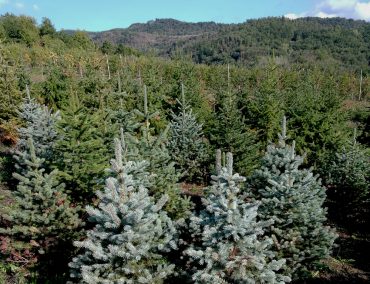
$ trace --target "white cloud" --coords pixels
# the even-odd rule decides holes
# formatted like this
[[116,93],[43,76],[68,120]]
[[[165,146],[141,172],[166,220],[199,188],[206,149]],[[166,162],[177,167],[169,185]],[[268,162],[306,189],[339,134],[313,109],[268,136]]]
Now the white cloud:
[[293,13],[290,13],[286,14],[283,16],[289,19],[293,19],[292,20],[299,18],[301,16],[298,14]]
[[367,3],[356,3],[355,10],[356,12],[359,16],[359,18],[367,20],[370,20],[370,1]]
[[334,14],[330,14],[320,11],[318,12],[313,16],[323,18],[329,18],[338,17],[338,15]]
[[39,6],[37,4],[33,4],[32,8],[34,9],[32,10],[38,11],[39,10]]
[[322,3],[323,5],[327,5],[333,9],[336,10],[349,9],[354,7],[358,1],[356,0],[327,0]]
[[370,0],[323,0],[315,6],[311,11],[307,11],[299,14],[295,13],[289,13],[284,16],[288,18],[293,19],[308,16],[312,16],[324,18],[341,17],[346,18],[359,19],[363,20],[370,21]]
[[18,3],[15,3],[16,8],[21,9],[22,9],[26,6],[22,3],[20,2],[16,2]]

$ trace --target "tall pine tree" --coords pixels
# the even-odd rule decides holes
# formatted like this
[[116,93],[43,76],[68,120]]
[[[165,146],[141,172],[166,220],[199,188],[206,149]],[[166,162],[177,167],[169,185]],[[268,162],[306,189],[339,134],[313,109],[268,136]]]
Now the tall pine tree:
[[164,279],[173,273],[174,266],[168,263],[162,253],[176,248],[176,230],[171,220],[162,209],[168,197],[163,195],[156,204],[148,194],[149,177],[146,168],[149,164],[145,161],[136,162],[128,160],[126,155],[127,151],[122,136],[121,140],[115,139],[115,158],[111,162],[111,172],[112,176],[107,179],[104,192],[97,192],[101,204],[96,208],[89,206],[86,209],[90,216],[90,221],[95,223],[95,227],[87,232],[87,238],[83,241],[74,242],[76,246],[84,249],[81,254],[74,258],[70,265],[72,278],[79,279],[79,283],[162,283]]
[[190,227],[193,232],[194,244],[184,252],[190,257],[194,272],[192,278],[197,283],[282,283],[290,281],[289,277],[284,276],[278,272],[284,264],[285,260],[274,260],[274,254],[270,249],[272,241],[269,237],[261,238],[265,228],[271,224],[270,220],[263,222],[257,222],[257,216],[258,202],[252,203],[245,203],[240,194],[240,185],[246,179],[233,171],[233,159],[231,153],[227,153],[227,165],[221,168],[221,151],[217,151],[216,160],[216,167],[217,175],[212,177],[213,183],[208,194],[202,201],[205,208],[199,214],[192,217]]
[[325,226],[326,216],[326,210],[323,206],[326,196],[325,190],[317,176],[312,175],[311,170],[300,168],[303,162],[303,157],[295,154],[295,142],[291,145],[287,144],[286,121],[285,116],[283,120],[282,132],[279,136],[278,144],[270,144],[262,160],[262,165],[249,179],[246,190],[248,194],[261,202],[258,212],[261,221],[274,220],[274,224],[266,229],[265,234],[274,239],[274,249],[279,258],[285,258],[287,262],[287,272],[295,277],[301,272],[312,269],[316,262],[329,256],[336,236],[332,228]]

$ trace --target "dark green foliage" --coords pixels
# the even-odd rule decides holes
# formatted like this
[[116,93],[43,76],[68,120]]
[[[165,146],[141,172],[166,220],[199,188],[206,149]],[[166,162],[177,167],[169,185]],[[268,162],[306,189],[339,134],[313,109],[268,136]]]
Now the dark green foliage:
[[357,138],[356,139],[358,142],[368,148],[370,147],[370,106],[369,106],[365,108],[360,105],[360,107],[356,107],[355,109],[351,111],[350,116],[351,114],[351,119],[356,125]]
[[274,224],[265,230],[265,234],[273,238],[274,242],[274,250],[279,258],[285,258],[287,262],[286,272],[295,278],[300,277],[301,273],[314,268],[317,262],[329,256],[336,236],[333,229],[325,226],[326,216],[326,209],[322,207],[326,197],[325,190],[317,176],[313,176],[311,170],[300,169],[304,158],[295,154],[295,143],[291,146],[286,143],[286,122],[284,117],[282,134],[280,134],[278,144],[270,144],[262,161],[262,166],[249,178],[246,190],[247,195],[261,201],[258,213],[261,220],[273,220]]
[[158,112],[150,113],[148,107],[146,88],[145,87],[144,98],[144,110],[143,112],[136,109],[135,112],[143,121],[141,125],[141,135],[139,138],[131,137],[129,142],[130,158],[135,161],[142,160],[146,160],[149,164],[147,170],[152,180],[152,185],[148,187],[150,195],[154,196],[157,201],[164,193],[168,195],[169,199],[164,208],[168,212],[170,217],[176,220],[189,214],[189,210],[192,206],[189,198],[182,196],[181,191],[177,183],[179,179],[179,174],[175,168],[168,150],[166,146],[168,142],[167,133],[169,129],[169,126],[157,136],[151,134],[150,121],[157,116]]
[[71,100],[70,105],[62,113],[62,118],[57,126],[61,138],[55,146],[55,159],[54,164],[60,171],[61,180],[65,183],[68,191],[75,201],[86,203],[94,196],[95,190],[99,188],[102,182],[104,175],[104,170],[108,165],[108,148],[104,145],[103,134],[99,128],[100,120],[103,118],[97,114],[89,114],[84,108],[80,106],[78,101]]
[[[287,65],[298,62],[304,65],[318,65],[323,68],[330,68],[334,66],[342,68],[368,70],[368,49],[370,24],[364,21],[355,21],[350,19],[336,18],[329,19],[313,18],[303,18],[292,20],[282,17],[268,18],[251,20],[238,24],[217,24],[212,22],[188,23],[170,19],[157,19],[144,24],[134,24],[126,29],[116,29],[105,32],[91,33],[93,39],[100,43],[107,41],[114,43],[121,43],[145,51],[149,48],[156,50],[158,54],[166,56],[192,58],[195,63],[216,64],[226,64],[232,62],[239,65],[250,66],[264,65],[269,57],[274,54],[280,65]],[[178,35],[186,36],[185,40]]]
[[138,56],[142,53],[137,50],[132,48],[131,48],[122,44],[118,44],[116,49],[115,52],[117,54],[125,56],[135,55]]
[[69,91],[67,85],[68,87],[68,79],[66,75],[59,69],[53,69],[47,78],[41,85],[41,97],[44,101],[46,105],[59,108],[65,107],[68,102]]
[[340,151],[329,157],[320,169],[324,177],[324,181],[328,188],[328,195],[330,202],[329,212],[333,219],[337,221],[348,229],[366,231],[369,226],[370,190],[369,191],[370,166],[369,155],[357,141],[355,136],[352,141]]
[[50,19],[44,17],[40,26],[39,29],[40,36],[47,36],[45,35],[51,36],[55,36],[56,32],[56,31]]
[[[258,87],[254,89],[251,93],[246,96],[243,108],[243,114],[245,115],[247,123],[254,126],[257,129],[261,130],[258,134],[259,141],[263,146],[267,146],[268,143],[274,139],[275,133],[280,129],[280,120],[284,113],[286,92],[291,89],[292,82],[286,82],[283,88],[278,88],[278,84],[284,84],[286,79],[282,76],[286,74],[282,74],[273,60],[271,60],[267,66],[262,72],[261,77],[261,81]],[[299,84],[298,82],[294,81],[294,84]],[[254,84],[253,80],[250,84]],[[295,95],[295,90],[292,91]]]
[[172,113],[171,115],[170,130],[170,137],[168,143],[168,148],[172,161],[175,161],[175,167],[181,174],[181,178],[188,181],[195,180],[198,176],[198,180],[204,174],[202,171],[202,164],[205,160],[206,156],[206,145],[204,139],[202,128],[202,125],[197,122],[197,119],[185,98],[184,87],[182,84],[182,99],[181,101],[177,99],[179,106],[178,114]]
[[228,94],[222,101],[215,123],[215,127],[211,134],[211,144],[225,151],[229,151],[235,154],[235,167],[237,171],[244,175],[249,173],[258,165],[259,151],[259,147],[257,139],[257,131],[249,128],[239,108],[236,96]]
[[346,113],[342,110],[343,98],[333,91],[332,86],[333,82],[328,80],[328,86],[323,90],[317,91],[312,83],[306,85],[304,83],[298,91],[289,95],[291,97],[287,100],[289,103],[287,113],[289,120],[288,125],[290,130],[291,136],[295,138],[297,144],[301,152],[305,152],[310,165],[315,165],[324,158],[326,153],[334,151],[342,146],[347,139],[348,135]]
[[10,182],[13,181],[12,177],[12,173],[16,170],[15,169],[14,159],[12,158],[13,154],[10,150],[0,144],[0,185],[1,187],[3,183],[5,184]]
[[16,131],[16,127],[19,122],[18,118],[17,109],[21,102],[22,96],[17,87],[17,79],[15,73],[15,68],[8,63],[10,54],[0,46],[0,143],[11,144],[15,144],[17,136]]
[[97,192],[100,202],[98,208],[88,206],[86,209],[90,216],[90,221],[96,224],[94,229],[87,232],[87,238],[83,241],[74,242],[76,246],[84,249],[83,253],[74,258],[70,265],[72,278],[80,279],[79,283],[163,283],[163,280],[173,273],[174,265],[167,263],[163,253],[177,248],[176,230],[174,225],[162,208],[168,197],[164,195],[156,203],[148,194],[149,175],[146,171],[147,162],[143,160],[138,162],[130,161],[126,155],[127,151],[122,135],[121,140],[115,139],[115,158],[111,162],[111,171],[112,177],[107,178],[104,192]]
[[6,14],[0,17],[0,26],[2,26],[4,30],[5,34],[7,40],[25,44],[29,46],[33,44],[38,40],[39,36],[38,29],[36,26],[36,22],[33,18],[26,16],[16,16],[12,14]]
[[227,63],[232,61],[238,64],[250,66],[263,65],[268,57],[274,54],[282,66],[297,62],[308,65],[317,64],[325,68],[329,65],[341,67],[359,68],[359,66],[366,68],[367,63],[366,52],[368,44],[366,40],[366,34],[369,24],[362,21],[356,21],[337,18],[332,19],[306,18],[291,20],[284,18],[266,18],[255,20],[249,20],[245,23],[229,26],[225,26],[217,33],[197,38],[192,41],[186,41],[179,43],[177,47],[184,50],[184,54],[192,53],[194,61],[198,63],[214,64]]
[[[262,143],[266,145],[273,140],[274,133],[279,129],[280,121],[281,116],[285,113],[289,119],[288,123],[290,136],[296,140],[297,144],[297,152],[306,153],[306,162],[310,165],[317,166],[328,152],[334,151],[342,146],[345,142],[347,138],[348,114],[343,108],[345,96],[340,94],[335,88],[338,83],[333,76],[327,76],[320,86],[316,85],[322,80],[323,73],[315,71],[307,71],[301,70],[287,73],[281,72],[276,64],[271,61],[268,66],[263,72],[259,88],[254,90],[252,94],[246,98],[245,108],[243,110],[248,124],[255,126],[260,131],[258,135]],[[303,76],[306,80],[300,80]]]
[[231,153],[227,153],[227,161],[225,166],[221,168],[221,151],[217,151],[216,160],[216,169],[217,175],[212,176],[213,184],[208,190],[208,194],[202,200],[205,209],[191,217],[190,228],[195,242],[185,252],[191,259],[192,269],[192,279],[197,283],[280,283],[289,282],[290,278],[283,275],[278,272],[285,264],[285,259],[275,260],[271,246],[273,242],[271,238],[267,237],[261,238],[264,230],[271,226],[271,221],[266,219],[261,222],[256,222],[258,203],[244,203],[240,193],[240,188],[245,179],[237,173],[233,173],[233,161]]
[[103,54],[110,54],[114,52],[114,47],[112,43],[105,41],[104,41],[100,49]]

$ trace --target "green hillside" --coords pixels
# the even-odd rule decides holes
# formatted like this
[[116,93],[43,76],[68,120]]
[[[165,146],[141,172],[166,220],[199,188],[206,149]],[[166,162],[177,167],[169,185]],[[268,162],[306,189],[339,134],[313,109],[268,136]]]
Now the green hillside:
[[90,34],[93,40],[99,43],[107,41],[117,44],[119,43],[142,50],[151,50],[162,56],[177,57],[191,57],[195,63],[218,64],[230,63],[247,66],[253,66],[266,64],[268,57],[275,56],[281,65],[288,65],[292,63],[299,63],[324,67],[333,66],[347,68],[351,70],[368,70],[370,59],[370,23],[339,18],[324,19],[318,18],[303,18],[292,20],[285,18],[267,18],[255,20],[249,20],[244,23],[230,25],[211,23],[187,23],[169,19],[159,19],[143,24],[135,24],[125,29],[118,29]]

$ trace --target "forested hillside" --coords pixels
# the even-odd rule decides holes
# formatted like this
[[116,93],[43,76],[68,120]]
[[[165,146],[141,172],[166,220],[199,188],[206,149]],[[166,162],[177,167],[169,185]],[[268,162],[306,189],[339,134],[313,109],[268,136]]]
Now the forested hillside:
[[338,66],[352,70],[369,70],[370,58],[369,50],[370,46],[370,24],[364,21],[357,21],[339,18],[326,19],[316,18],[304,18],[293,20],[285,18],[266,18],[255,20],[249,20],[244,23],[231,25],[211,23],[186,23],[170,19],[166,20],[160,19],[143,24],[134,24],[127,28],[94,33],[89,33],[93,40],[99,43],[106,41],[117,44],[121,43],[125,45],[143,50],[151,50],[162,56],[177,57],[182,56],[191,57],[195,63],[218,64],[230,63],[247,66],[265,65],[271,56],[275,56],[279,65],[288,65],[292,63],[298,63],[308,65],[316,65],[326,68],[337,68]]
[[[302,19],[294,21],[278,18],[255,20],[236,25],[188,24],[172,20],[161,20],[130,26],[126,42],[115,41],[116,33],[93,35],[97,42],[93,42],[87,32],[57,31],[46,17],[39,25],[31,17],[6,14],[0,18],[0,283],[139,283],[332,283],[368,283],[370,265],[366,250],[369,246],[369,116],[370,80],[368,76],[369,42],[369,23],[339,19]],[[154,35],[155,39],[132,44],[129,38],[140,39],[140,34]],[[172,36],[177,47],[159,43],[158,36],[165,42]],[[240,57],[231,59],[237,45],[243,50]],[[203,57],[206,48],[215,51]],[[195,39],[178,40],[189,36]]]

